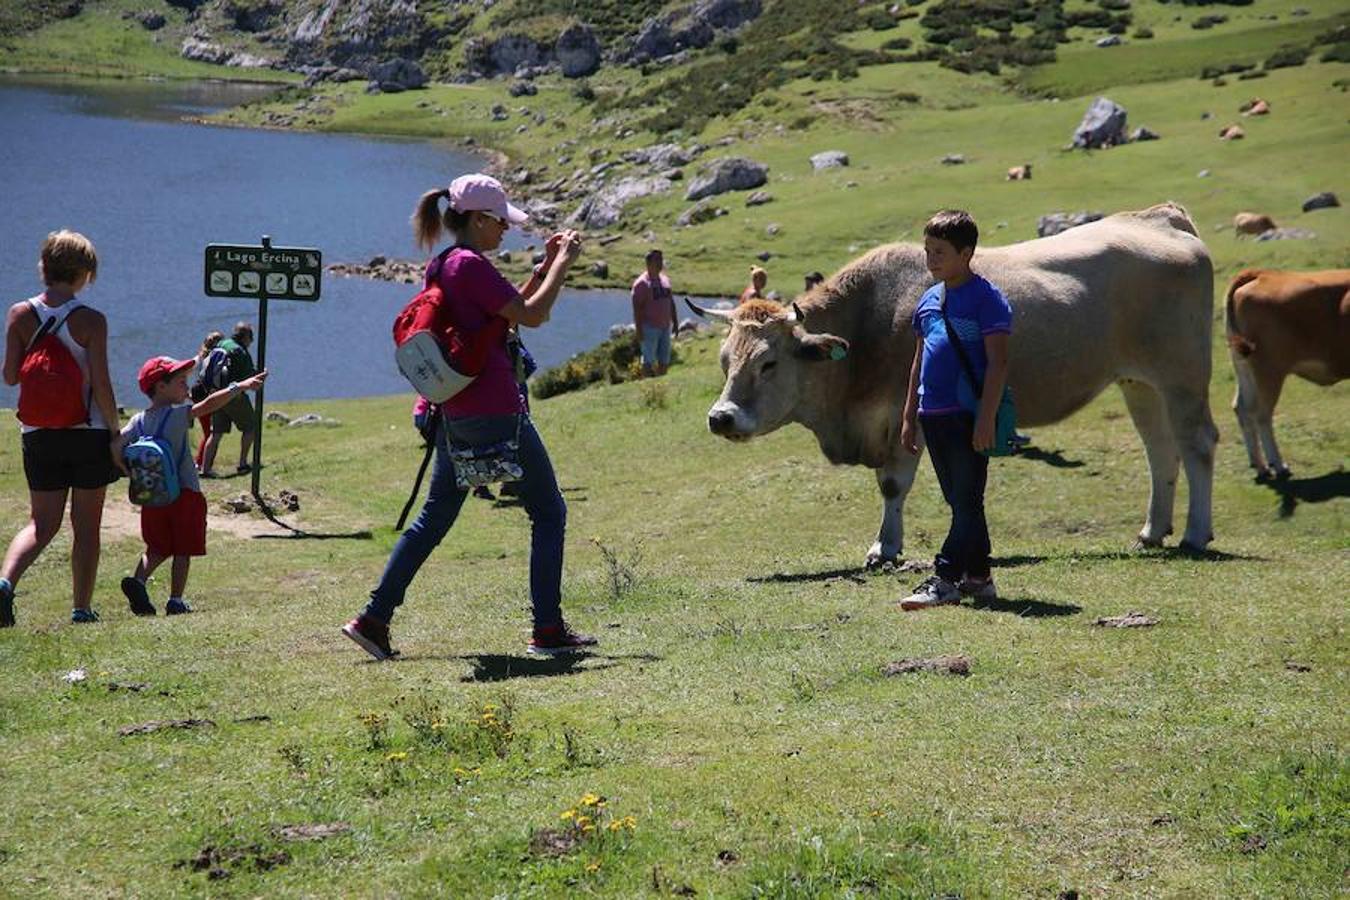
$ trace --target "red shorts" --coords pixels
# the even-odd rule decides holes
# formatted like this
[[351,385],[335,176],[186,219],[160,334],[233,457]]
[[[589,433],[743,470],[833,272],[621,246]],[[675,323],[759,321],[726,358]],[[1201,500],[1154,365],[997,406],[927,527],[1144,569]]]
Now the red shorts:
[[184,489],[173,503],[162,507],[143,507],[141,511],[141,532],[147,548],[154,553],[163,557],[184,556],[204,556],[206,552],[207,505],[204,495],[196,491]]

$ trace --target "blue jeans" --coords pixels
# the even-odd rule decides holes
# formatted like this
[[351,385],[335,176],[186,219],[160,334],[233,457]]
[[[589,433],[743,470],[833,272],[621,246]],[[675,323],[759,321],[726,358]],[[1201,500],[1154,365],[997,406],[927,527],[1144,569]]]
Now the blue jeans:
[[[438,432],[434,467],[427,498],[416,520],[400,537],[363,614],[388,624],[396,608],[403,603],[407,589],[426,559],[449,531],[459,513],[468,492],[456,486],[454,468],[448,453],[447,439],[470,445],[489,444],[511,438],[516,428],[516,416],[483,416],[444,420]],[[524,473],[517,493],[531,520],[530,590],[535,627],[555,625],[563,621],[560,607],[566,509],[546,448],[528,416],[520,426],[520,463]]]
[[670,327],[643,325],[641,329],[641,354],[643,365],[650,367],[658,365],[668,366],[671,358],[671,331]]
[[984,496],[987,478],[988,458],[972,448],[974,417],[966,412],[918,417],[927,448],[945,500],[951,509],[952,517],[948,535],[935,559],[936,575],[955,584],[965,575],[983,579],[990,575],[990,543],[984,508]]

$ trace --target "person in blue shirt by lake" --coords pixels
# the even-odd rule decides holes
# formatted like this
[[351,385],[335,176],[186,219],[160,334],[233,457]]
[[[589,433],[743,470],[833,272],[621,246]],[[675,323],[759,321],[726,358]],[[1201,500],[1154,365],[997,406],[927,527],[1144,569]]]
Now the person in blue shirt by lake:
[[[902,423],[901,444],[910,453],[918,454],[919,427],[952,517],[949,532],[935,559],[935,573],[899,604],[905,611],[958,603],[963,594],[990,601],[997,596],[990,569],[990,545],[984,507],[988,459],[982,452],[994,444],[995,415],[1006,382],[1009,338],[1012,330],[1012,309],[997,287],[972,271],[970,265],[978,239],[977,225],[967,211],[945,210],[934,215],[924,227],[926,266],[938,282],[923,294],[912,318],[917,338]],[[978,395],[950,338],[955,335],[982,384]]]

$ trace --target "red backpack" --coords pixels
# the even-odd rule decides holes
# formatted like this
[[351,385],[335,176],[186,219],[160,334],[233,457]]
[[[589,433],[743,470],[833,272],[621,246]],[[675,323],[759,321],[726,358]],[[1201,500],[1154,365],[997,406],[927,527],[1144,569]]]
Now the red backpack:
[[464,389],[483,371],[490,350],[501,343],[509,324],[504,318],[493,317],[489,323],[473,332],[466,332],[453,324],[441,289],[433,276],[429,284],[410,301],[394,320],[392,331],[395,347],[395,360],[400,370],[419,394],[434,403],[443,403]]
[[[59,317],[54,316],[43,322],[29,344],[19,370],[20,389],[17,416],[24,425],[36,428],[65,428],[89,423],[89,412],[84,375],[74,355],[58,335],[72,314],[81,307],[77,306]],[[29,301],[30,306],[41,321],[36,303]]]

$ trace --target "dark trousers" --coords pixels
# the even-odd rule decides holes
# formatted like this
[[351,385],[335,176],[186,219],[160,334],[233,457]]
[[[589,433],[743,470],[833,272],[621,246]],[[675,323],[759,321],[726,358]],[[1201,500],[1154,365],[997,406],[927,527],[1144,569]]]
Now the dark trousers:
[[952,583],[960,581],[963,575],[984,579],[990,575],[990,543],[984,508],[988,458],[972,448],[974,417],[966,412],[918,417],[927,448],[945,500],[953,513],[947,537],[935,559],[936,575]]
[[[468,492],[457,487],[453,465],[448,454],[447,437],[471,446],[495,443],[513,436],[516,426],[516,416],[483,416],[458,419],[442,419],[444,427],[439,429],[432,478],[426,502],[414,523],[401,535],[387,563],[379,584],[373,589],[364,614],[388,624],[423,563],[453,526]],[[532,422],[526,417],[520,427],[519,461],[525,477],[518,483],[518,495],[531,521],[530,589],[535,627],[550,626],[563,621],[560,606],[566,509],[547,451]]]

